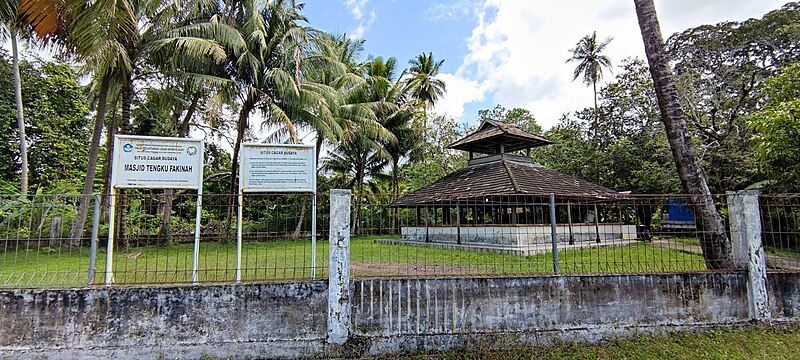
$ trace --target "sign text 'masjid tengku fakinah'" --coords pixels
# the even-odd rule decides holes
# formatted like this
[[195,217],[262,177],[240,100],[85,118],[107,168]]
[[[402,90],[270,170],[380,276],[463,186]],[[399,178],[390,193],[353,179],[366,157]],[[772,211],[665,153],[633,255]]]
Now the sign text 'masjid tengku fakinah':
[[114,157],[112,179],[113,186],[120,188],[174,188],[197,189],[201,187],[203,166],[203,141],[194,139],[145,137],[120,135],[115,137]]
[[316,186],[316,178],[315,149],[313,145],[261,144],[243,144],[240,165],[240,185],[243,192],[315,192]]

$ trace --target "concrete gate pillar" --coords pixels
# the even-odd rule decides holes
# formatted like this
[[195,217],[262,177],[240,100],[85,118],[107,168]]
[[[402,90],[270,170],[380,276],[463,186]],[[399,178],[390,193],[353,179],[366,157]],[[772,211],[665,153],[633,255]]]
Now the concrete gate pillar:
[[349,269],[350,251],[350,212],[351,194],[350,190],[332,189],[330,193],[330,222],[329,245],[329,279],[328,302],[328,316],[327,323],[328,327],[327,342],[343,346],[350,334],[351,310],[350,277]]
[[768,310],[767,275],[766,259],[761,237],[762,231],[759,201],[759,191],[745,190],[743,191],[727,192],[727,198],[729,210],[731,236],[734,259],[739,267],[747,270],[748,306],[750,320],[767,321],[771,318]]

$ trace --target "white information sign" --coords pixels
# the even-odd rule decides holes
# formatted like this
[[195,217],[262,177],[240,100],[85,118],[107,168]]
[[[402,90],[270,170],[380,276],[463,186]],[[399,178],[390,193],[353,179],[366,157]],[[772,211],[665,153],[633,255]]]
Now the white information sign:
[[199,189],[202,185],[204,149],[203,140],[182,138],[152,137],[121,135],[116,135],[113,156],[112,185],[118,188],[160,188]]
[[303,192],[316,193],[316,166],[315,159],[316,151],[314,145],[278,144],[243,144],[240,161],[240,187],[242,192]]

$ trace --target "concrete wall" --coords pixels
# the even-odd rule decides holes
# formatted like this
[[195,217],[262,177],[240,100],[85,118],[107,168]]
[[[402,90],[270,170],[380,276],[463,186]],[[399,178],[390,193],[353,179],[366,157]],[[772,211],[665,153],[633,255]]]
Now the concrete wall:
[[363,337],[365,350],[372,353],[395,352],[421,348],[435,349],[465,342],[476,334],[506,334],[525,342],[531,341],[530,334],[537,334],[533,341],[543,335],[560,340],[597,340],[608,336],[627,335],[640,331],[654,331],[686,327],[697,327],[743,323],[748,320],[746,275],[742,274],[710,274],[603,276],[578,276],[523,278],[512,278],[377,280],[356,281],[353,290],[353,333]]
[[0,290],[0,357],[7,356],[14,358],[44,356],[58,358],[92,357],[97,358],[198,358],[205,354],[221,357],[251,358],[258,357],[294,357],[298,354],[320,353],[326,338],[327,281],[286,284],[259,284],[212,286],[128,287],[50,290]]
[[[74,357],[115,358],[197,358],[205,354],[221,358],[296,357],[400,353],[429,349],[444,349],[482,339],[502,339],[532,343],[546,342],[552,339],[593,341],[643,332],[661,332],[710,326],[742,324],[748,322],[747,276],[743,273],[700,273],[686,274],[496,278],[359,280],[351,282],[351,324],[349,337],[343,347],[326,345],[328,282],[207,286],[128,287],[52,290],[0,290],[0,358]],[[777,321],[796,321],[800,319],[800,274],[769,274],[770,310]]]
[[768,305],[768,309],[772,319],[776,321],[787,321],[791,322],[800,320],[800,274],[794,273],[770,273],[767,277]]

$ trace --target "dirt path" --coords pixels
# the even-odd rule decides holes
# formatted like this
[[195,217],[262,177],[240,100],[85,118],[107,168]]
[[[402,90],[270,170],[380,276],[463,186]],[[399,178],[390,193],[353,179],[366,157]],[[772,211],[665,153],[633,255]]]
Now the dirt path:
[[[772,254],[767,251],[766,255],[768,267],[773,269],[790,270],[800,270],[800,259]],[[651,243],[654,245],[660,246],[664,248],[681,251],[698,255],[702,255],[702,251],[699,245],[686,244],[675,240],[667,239],[656,239]]]
[[[374,277],[375,276],[446,276],[461,275],[470,273],[469,267],[460,265],[440,264],[402,264],[380,263],[354,262],[351,265],[351,271],[356,276]],[[476,271],[473,268],[472,272]]]

